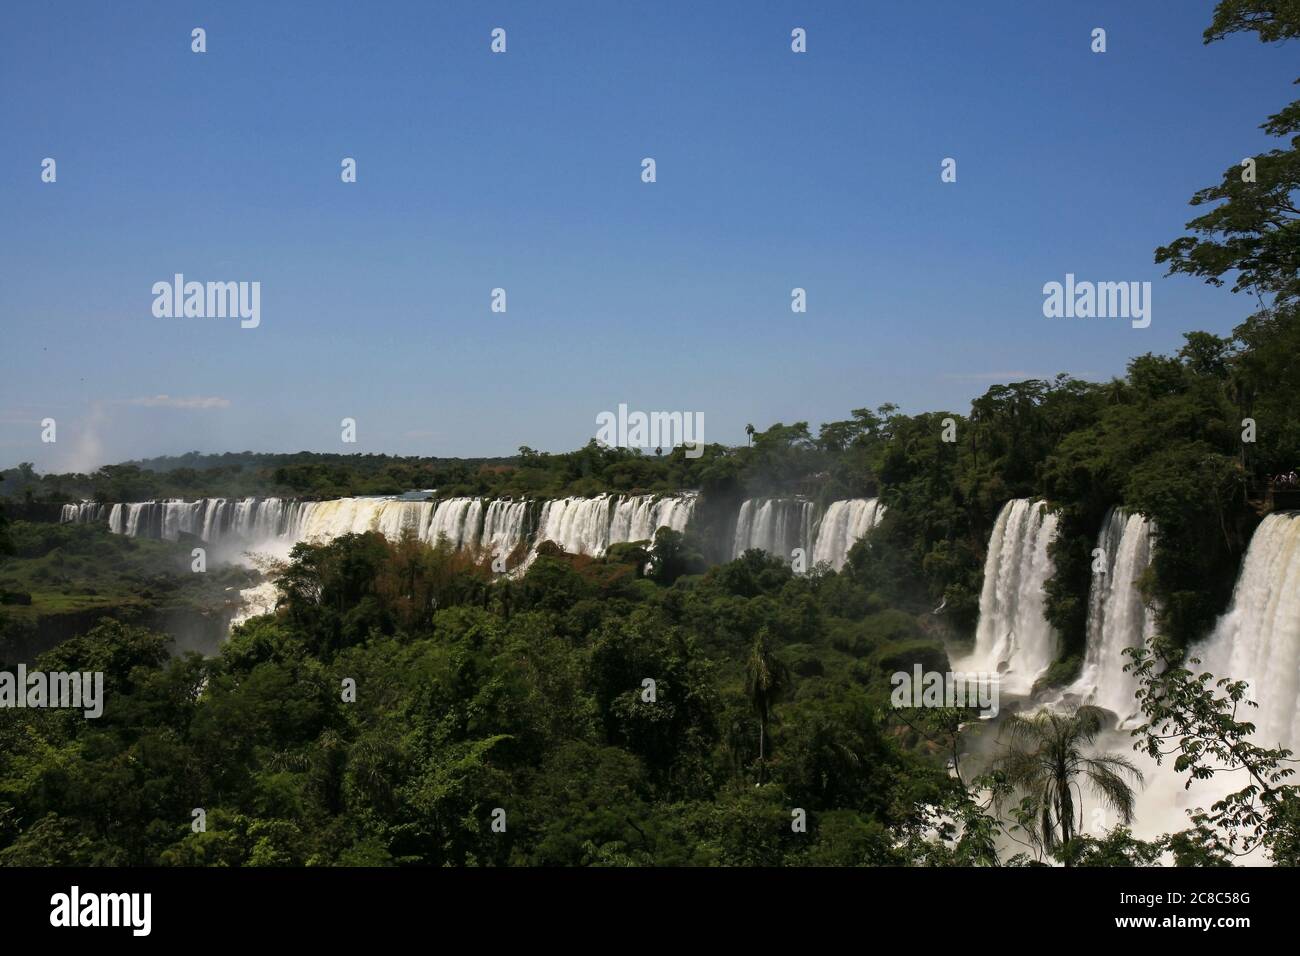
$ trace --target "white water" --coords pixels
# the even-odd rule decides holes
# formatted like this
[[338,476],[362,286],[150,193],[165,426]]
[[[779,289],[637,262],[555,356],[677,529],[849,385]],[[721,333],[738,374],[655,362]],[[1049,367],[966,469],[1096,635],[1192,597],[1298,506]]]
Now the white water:
[[[1137,788],[1132,833],[1144,841],[1190,827],[1189,810],[1205,808],[1250,782],[1241,771],[1223,772],[1208,780],[1195,780],[1173,768],[1176,752],[1158,765],[1143,752],[1133,750],[1134,739],[1127,728],[1140,721],[1134,696],[1137,686],[1132,674],[1124,674],[1124,648],[1139,644],[1154,634],[1154,617],[1135,584],[1150,562],[1156,529],[1142,517],[1115,510],[1109,514],[1097,542],[1105,556],[1106,575],[1095,574],[1090,596],[1085,665],[1076,683],[1053,700],[1023,701],[1033,707],[1092,703],[1118,714],[1122,726],[1102,732],[1094,750],[1125,755],[1139,767],[1146,779]],[[1300,750],[1300,513],[1278,513],[1264,519],[1250,542],[1229,608],[1207,639],[1188,649],[1188,657],[1200,658],[1193,670],[1248,683],[1259,707],[1240,710],[1237,718],[1256,723],[1255,744]],[[987,670],[1005,664],[1003,696],[1025,697],[1055,651],[1055,641],[1042,618],[1042,585],[1052,569],[1045,553],[1056,525],[1039,504],[1013,500],[1003,507],[990,541],[975,654],[953,666],[965,670]],[[1081,830],[1099,836],[1121,822],[1090,793],[1083,794]],[[1236,860],[1238,866],[1268,863],[1261,852]]]
[[745,551],[757,548],[788,561],[795,547],[810,552],[813,542],[813,523],[815,508],[812,502],[800,499],[747,499],[741,506],[734,535],[732,557],[740,557]]
[[1248,682],[1260,707],[1250,709],[1245,718],[1256,724],[1255,741],[1263,746],[1284,746],[1293,750],[1300,749],[1300,512],[1269,514],[1254,532],[1235,588],[1229,611],[1222,617],[1210,638],[1189,652],[1202,660],[1201,668],[1215,675]]
[[886,509],[877,498],[836,501],[830,504],[818,527],[813,553],[813,564],[828,563],[836,572],[843,567],[852,546],[880,523]]
[[[1201,663],[1192,667],[1195,673],[1210,672],[1217,679],[1247,680],[1260,707],[1238,709],[1237,719],[1255,723],[1257,729],[1252,738],[1257,745],[1295,750],[1300,746],[1300,555],[1300,513],[1279,513],[1267,516],[1254,533],[1240,571],[1229,610],[1220,618],[1212,635],[1188,650],[1188,657],[1198,658]],[[1134,757],[1147,775],[1147,785],[1136,799],[1134,835],[1144,839],[1190,827],[1187,810],[1198,807],[1209,808],[1213,802],[1246,786],[1250,779],[1240,770],[1219,774],[1210,780],[1195,781],[1187,788],[1188,774],[1175,772],[1171,756],[1158,767],[1141,754]],[[1237,860],[1237,865],[1259,865],[1269,862],[1260,852]]]
[[550,541],[569,553],[592,555],[603,554],[609,544],[612,498],[606,494],[591,498],[572,497],[547,501],[542,508],[539,520],[537,542]]
[[105,505],[86,502],[74,505],[63,505],[62,522],[88,522],[107,521],[110,531],[130,536],[177,540],[183,532],[214,543],[229,537],[258,540],[291,535],[302,509],[311,504],[274,498],[260,499],[205,498],[190,502],[178,499]]
[[63,504],[61,511],[60,523],[96,523],[105,519],[107,506],[91,501],[84,501],[74,504]]
[[[528,502],[458,497],[436,501],[409,501],[388,497],[343,498],[317,502],[275,498],[167,500],[102,505],[92,502],[63,505],[62,522],[107,522],[111,531],[132,536],[177,540],[183,532],[211,543],[236,542],[282,557],[299,541],[322,542],[347,534],[379,531],[394,541],[408,530],[431,544],[444,540],[456,551],[473,548],[492,555],[513,553],[521,544],[551,540],[569,553],[600,556],[614,543],[650,540],[661,526],[684,532],[694,513],[698,496],[688,493],[673,495],[604,495],[544,501],[535,532],[528,528]],[[800,499],[753,499],[742,506],[734,538],[734,554],[756,547],[785,557],[797,546],[811,551],[812,563],[824,562],[841,569],[853,544],[879,523],[885,509],[875,498],[832,502],[814,533],[815,505]]]
[[652,541],[658,529],[664,526],[683,533],[693,513],[697,497],[693,495],[658,497],[649,495],[635,496],[614,496],[604,494],[589,498],[573,497],[548,501],[542,506],[535,542],[551,541],[568,553],[601,556],[612,544],[636,541]]
[[1084,664],[1078,678],[1064,693],[1077,696],[1079,703],[1096,705],[1114,713],[1119,719],[1121,727],[1130,726],[1140,712],[1135,695],[1138,689],[1137,674],[1124,668],[1132,659],[1123,652],[1127,648],[1144,646],[1155,633],[1155,612],[1144,601],[1137,582],[1150,565],[1152,557],[1152,526],[1141,514],[1126,514],[1122,509],[1112,508],[1107,514],[1096,546],[1103,551],[1103,564],[1093,575],[1090,591]]
[[483,553],[504,558],[509,557],[526,539],[528,502],[499,499],[489,503],[484,516],[482,533],[479,546]]
[[1046,513],[1044,503],[1015,498],[1002,507],[991,535],[985,566],[974,652],[958,666],[959,670],[1002,674],[1000,685],[1002,694],[1027,695],[1036,681],[1055,660],[1059,639],[1044,617],[1045,598],[1043,587],[1053,571],[1047,548],[1056,533],[1057,516]]
[[231,628],[252,618],[274,612],[281,593],[275,580],[265,580],[257,585],[239,592],[242,602],[242,607],[233,617],[230,622]]
[[609,543],[641,541],[652,541],[659,528],[666,527],[678,532],[684,532],[695,508],[696,498],[692,495],[655,498],[651,496],[621,497],[615,506],[610,528]]
[[111,531],[132,536],[177,540],[183,532],[213,543],[236,540],[283,558],[294,543],[328,541],[349,533],[379,532],[394,541],[408,531],[430,544],[445,542],[455,550],[476,550],[494,555],[509,555],[527,541],[552,540],[571,553],[600,555],[613,543],[651,539],[660,526],[684,531],[694,512],[695,494],[669,496],[598,496],[594,498],[566,498],[544,503],[536,536],[529,533],[527,501],[452,498],[435,501],[407,501],[389,497],[345,498],[316,502],[270,498],[170,500],[103,505],[90,502],[63,506],[61,521],[86,523],[107,520]]

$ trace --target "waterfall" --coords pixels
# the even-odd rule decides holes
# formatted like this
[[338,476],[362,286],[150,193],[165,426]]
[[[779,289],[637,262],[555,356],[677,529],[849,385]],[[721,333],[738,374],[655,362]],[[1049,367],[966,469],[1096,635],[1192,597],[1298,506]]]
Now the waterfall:
[[484,553],[496,557],[508,557],[524,542],[527,530],[526,526],[528,509],[527,502],[502,499],[491,502],[487,507],[483,522],[482,534],[479,546]]
[[[1195,673],[1209,672],[1216,678],[1246,681],[1257,707],[1239,706],[1236,719],[1253,722],[1257,728],[1251,740],[1260,747],[1300,747],[1300,512],[1280,512],[1268,515],[1254,532],[1240,570],[1229,608],[1206,639],[1188,648],[1188,656],[1201,660],[1193,669]],[[1144,754],[1137,758],[1147,775],[1147,785],[1138,797],[1134,834],[1144,840],[1188,826],[1187,810],[1208,806],[1245,786],[1249,778],[1239,772],[1189,782],[1189,774],[1177,772],[1170,757],[1157,767]],[[1260,853],[1239,860],[1237,865],[1260,865],[1268,862]],[[1112,750],[1129,741],[1126,734],[1109,746]]]
[[419,539],[434,544],[445,538],[456,549],[465,543],[465,528],[475,534],[477,527],[477,508],[482,508],[479,499],[466,498],[448,499],[439,502],[402,500],[390,497],[336,498],[328,501],[286,502],[270,498],[253,508],[243,526],[249,529],[245,536],[255,540],[282,538],[292,542],[326,542],[347,534],[377,532],[394,541],[409,532]]
[[254,617],[274,612],[280,597],[279,587],[275,580],[265,580],[255,586],[240,591],[241,605],[240,610],[235,613],[230,622],[232,628]]
[[974,652],[959,668],[967,671],[1000,672],[1002,693],[1028,694],[1035,682],[1055,660],[1059,640],[1044,616],[1044,586],[1053,571],[1047,548],[1056,533],[1058,518],[1046,512],[1044,503],[1014,498],[1002,507],[991,535],[985,566]]
[[882,520],[885,508],[876,498],[835,501],[829,506],[819,525],[813,552],[813,564],[828,563],[836,572],[845,565],[850,548]]
[[1258,707],[1247,710],[1244,718],[1256,724],[1255,741],[1262,746],[1283,746],[1295,750],[1300,743],[1300,511],[1269,514],[1252,535],[1228,612],[1220,619],[1212,635],[1189,653],[1202,661],[1200,668],[1222,678],[1247,681]]
[[548,539],[567,552],[595,556],[601,555],[613,544],[636,541],[652,541],[659,528],[666,527],[683,532],[694,512],[696,494],[687,493],[673,496],[640,495],[636,496],[614,496],[603,494],[591,498],[573,497],[546,501],[542,508],[535,540],[539,544]]
[[616,502],[610,524],[609,544],[637,541],[652,541],[659,528],[666,527],[679,532],[684,531],[693,513],[696,501],[696,495],[656,496],[622,496]]
[[106,522],[110,531],[130,536],[177,540],[182,533],[194,535],[206,541],[217,542],[230,534],[256,539],[273,537],[284,534],[286,510],[298,504],[274,498],[233,500],[220,498],[206,498],[193,501],[178,499],[98,505],[92,502],[64,506],[61,518],[63,522]]
[[139,502],[126,505],[125,524],[125,535],[132,537],[161,537],[161,522],[152,520],[157,516],[160,520],[159,503],[155,502]]
[[[183,532],[213,543],[235,540],[252,544],[258,550],[284,551],[299,541],[324,542],[346,534],[377,531],[394,541],[408,531],[432,545],[444,540],[454,550],[477,549],[492,555],[508,555],[530,540],[529,502],[464,497],[429,501],[408,501],[386,496],[309,502],[272,498],[168,500],[101,505],[91,502],[63,505],[61,522],[107,522],[111,531],[131,536],[177,540]],[[652,539],[661,526],[684,532],[693,514],[697,498],[693,492],[673,495],[571,497],[544,502],[535,541],[552,540],[568,552],[599,556],[613,543]]]
[[1124,667],[1132,661],[1124,652],[1126,648],[1143,646],[1155,632],[1155,613],[1144,603],[1137,581],[1150,564],[1152,557],[1152,524],[1140,514],[1128,514],[1118,508],[1112,508],[1106,516],[1097,544],[1104,563],[1094,572],[1089,597],[1085,657],[1080,676],[1066,692],[1079,695],[1081,703],[1093,704],[1115,713],[1124,726],[1137,716],[1139,709],[1135,696],[1138,689],[1138,679],[1131,669],[1126,673]]
[[800,499],[747,499],[742,505],[738,516],[733,542],[733,557],[740,557],[747,550],[758,548],[788,561],[794,548],[803,548],[806,552],[811,550],[814,507],[812,502]]
[[609,543],[611,499],[609,495],[602,494],[592,498],[572,497],[548,501],[543,505],[536,542],[551,541],[568,553],[602,555]]
[[75,504],[64,504],[61,510],[60,523],[95,523],[105,520],[107,506],[91,501],[83,501]]
[[456,498],[439,501],[434,509],[425,538],[432,545],[444,540],[454,550],[477,548],[479,544],[483,514],[483,501],[478,498]]

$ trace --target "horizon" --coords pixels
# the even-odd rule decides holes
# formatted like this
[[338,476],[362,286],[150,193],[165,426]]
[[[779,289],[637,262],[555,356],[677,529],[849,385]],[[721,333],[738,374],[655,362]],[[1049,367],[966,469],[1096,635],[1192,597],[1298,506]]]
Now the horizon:
[[[1249,102],[1285,103],[1292,77],[1286,53],[1244,37],[1203,45],[1213,0],[1181,6],[1171,30],[1160,8],[1104,2],[1086,11],[1001,8],[998,14],[942,3],[921,46],[905,10],[864,11],[844,2],[813,11],[782,3],[612,11],[586,2],[558,16],[527,8],[320,7],[304,20],[291,9],[168,7],[147,15],[78,7],[66,22],[23,8],[0,48],[4,124],[12,145],[0,162],[0,251],[12,269],[0,292],[10,345],[0,417],[0,462],[57,473],[199,449],[272,448],[450,458],[510,456],[521,444],[556,454],[582,447],[617,405],[702,414],[705,442],[740,446],[746,424],[839,421],[853,408],[895,403],[906,413],[965,408],[992,384],[1063,374],[1105,382],[1137,354],[1176,352],[1187,330],[1227,334],[1253,310],[1251,298],[1164,273],[1152,256],[1194,214],[1186,199],[1246,151],[1269,143]],[[1073,276],[1092,282],[1151,283],[1149,328],[1114,319],[1045,318],[1043,286]],[[154,285],[180,274],[193,282],[260,282],[260,320],[156,317]],[[489,51],[491,29],[508,29],[507,53]],[[1105,54],[1088,49],[1093,26],[1108,30]],[[807,29],[807,53],[790,52],[793,26]],[[41,182],[42,158],[57,159],[57,182]],[[190,29],[206,29],[206,53],[191,52]],[[342,159],[356,159],[356,183],[341,182]],[[341,420],[355,420],[355,444],[340,443]],[[806,289],[806,313],[791,312],[792,290]],[[640,181],[645,156],[656,159],[656,182]],[[495,288],[507,290],[506,312],[490,311]],[[57,421],[57,442],[40,440],[45,418]],[[942,162],[956,159],[956,182],[941,182]]]

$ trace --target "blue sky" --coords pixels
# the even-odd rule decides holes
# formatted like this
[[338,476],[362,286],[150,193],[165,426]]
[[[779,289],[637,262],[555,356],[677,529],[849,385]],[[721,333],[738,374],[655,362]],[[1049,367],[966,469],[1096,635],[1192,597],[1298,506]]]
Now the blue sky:
[[[1242,37],[1203,46],[1212,0],[1130,0],[1081,4],[1019,2],[900,4],[852,2],[376,3],[52,3],[10,5],[0,21],[0,467],[24,461],[59,470],[187,449],[479,455],[577,448],[595,433],[597,413],[618,408],[704,412],[706,440],[743,443],[745,423],[824,422],[891,400],[909,411],[959,409],[994,382],[1065,372],[1105,380],[1135,354],[1176,350],[1186,330],[1230,331],[1253,303],[1184,277],[1164,278],[1151,256],[1192,214],[1186,199],[1244,156],[1272,145],[1257,126],[1293,96],[1297,51]],[[1042,285],[1070,272],[1082,279],[1153,282],[1153,323],[1145,330],[1118,319],[1044,319]],[[153,317],[151,285],[180,271],[189,279],[261,281],[261,323]],[[358,183],[340,182],[342,157],[357,158]],[[340,443],[341,418],[357,419],[357,444]],[[790,289],[807,289],[808,313],[790,312]],[[508,53],[492,55],[489,32],[507,29]],[[508,312],[489,311],[491,288],[507,289]],[[190,30],[205,27],[209,52],[191,53]],[[808,30],[808,53],[790,52],[792,28]],[[58,421],[58,442],[41,444],[39,421]],[[42,158],[57,159],[58,183],[40,182]],[[1107,53],[1090,52],[1090,30],[1107,29]],[[939,181],[944,157],[958,160],[958,182]],[[656,159],[658,182],[641,183],[641,159]]]

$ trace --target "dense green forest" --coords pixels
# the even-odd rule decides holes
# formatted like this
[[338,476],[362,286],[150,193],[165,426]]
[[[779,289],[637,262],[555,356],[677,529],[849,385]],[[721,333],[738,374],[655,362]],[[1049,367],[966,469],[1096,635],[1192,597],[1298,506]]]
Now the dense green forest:
[[[64,501],[269,494],[320,497],[437,488],[440,495],[543,496],[699,489],[703,518],[686,536],[662,529],[654,542],[618,545],[598,560],[547,548],[519,578],[499,577],[471,556],[373,533],[295,547],[276,612],[237,627],[218,656],[183,655],[140,616],[116,615],[44,652],[45,670],[103,670],[111,704],[98,721],[60,710],[0,711],[0,864],[338,865],[1216,864],[1261,847],[1277,863],[1300,863],[1300,806],[1288,769],[1289,753],[1257,749],[1239,712],[1244,686],[1198,679],[1180,655],[1225,610],[1249,536],[1270,506],[1269,476],[1300,468],[1300,100],[1267,119],[1279,147],[1257,157],[1257,178],[1246,183],[1236,163],[1194,198],[1189,233],[1155,252],[1172,273],[1233,285],[1259,307],[1226,336],[1191,331],[1176,355],[1143,354],[1103,384],[1063,376],[994,386],[965,411],[908,414],[889,404],[813,430],[804,421],[752,430],[751,443],[734,449],[712,444],[698,460],[593,444],[565,455],[524,450],[509,459],[414,459],[320,454],[204,456],[107,466],[91,475],[37,475],[29,464],[4,472],[0,491],[19,520]],[[1195,776],[1212,757],[1248,769],[1254,782],[1185,829],[1150,842],[1133,839],[1127,758],[1115,753],[1087,756],[1101,719],[1085,706],[1077,714],[1010,718],[1014,741],[1074,754],[1121,820],[1103,837],[1078,835],[1069,807],[1055,807],[1072,779],[1046,776],[1016,746],[965,776],[959,757],[981,731],[968,712],[889,707],[889,674],[921,664],[947,670],[946,646],[969,639],[977,614],[985,547],[998,509],[1011,497],[1043,497],[1060,516],[1047,616],[1062,636],[1062,656],[1047,680],[1071,678],[1081,664],[1091,555],[1105,510],[1117,504],[1142,512],[1160,529],[1144,594],[1159,611],[1159,640],[1134,656],[1144,678],[1144,724],[1135,741],[1148,751],[1172,731],[1211,743],[1179,760],[1178,771]],[[149,592],[185,603],[220,601],[217,591],[241,583],[236,569],[206,584],[184,584],[185,545],[112,540],[106,531],[0,518],[0,591],[63,596]],[[709,539],[744,497],[804,493],[823,502],[851,496],[880,496],[889,509],[869,543],[859,543],[843,571],[796,574],[780,560],[755,552],[708,567]],[[1281,0],[1222,0],[1205,39],[1253,32],[1265,43],[1300,38],[1300,9]],[[22,605],[0,606],[0,654],[22,633]]]
[[[948,771],[947,757],[963,753],[970,714],[955,710],[897,710],[889,707],[889,674],[914,666],[945,670],[944,647],[917,617],[890,607],[857,570],[801,575],[758,551],[696,575],[680,537],[663,529],[652,552],[626,544],[599,560],[547,551],[521,580],[497,579],[462,553],[371,533],[297,548],[280,581],[285,595],[279,611],[239,626],[218,657],[169,656],[166,636],[111,620],[43,655],[41,669],[102,669],[111,705],[97,721],[61,710],[7,710],[0,718],[0,864],[328,865],[333,864],[699,865],[854,864],[987,865],[1040,862],[1053,837],[1036,829],[1034,809],[1016,803],[1005,818],[989,808],[1018,782],[1015,765],[968,782]],[[1132,865],[1172,853],[1180,863],[1215,864],[1228,858],[1226,838],[1204,823],[1155,842],[1135,841],[1121,825],[1102,838],[1071,835],[1050,854],[1076,865]],[[1278,788],[1280,811],[1265,843],[1279,862],[1297,862],[1297,815],[1290,789]],[[1220,713],[1213,693],[1187,686],[1160,693],[1160,706],[1175,714]],[[1026,849],[999,852],[999,837],[1012,837]]]

